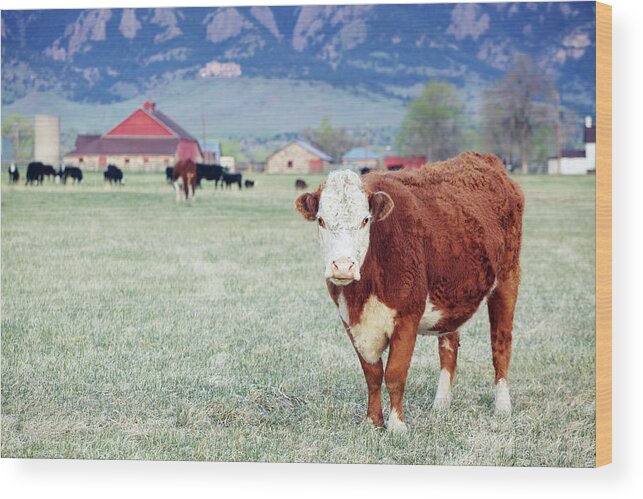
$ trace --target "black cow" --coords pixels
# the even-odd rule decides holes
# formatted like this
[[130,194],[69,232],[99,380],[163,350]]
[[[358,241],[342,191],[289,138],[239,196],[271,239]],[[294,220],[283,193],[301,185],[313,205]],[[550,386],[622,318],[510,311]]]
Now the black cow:
[[58,172],[62,180],[63,184],[66,184],[68,178],[72,178],[74,184],[77,183],[81,183],[83,178],[82,170],[78,167],[68,166],[64,165]]
[[224,170],[222,166],[215,164],[206,164],[196,163],[197,173],[197,186],[201,187],[201,179],[210,180],[208,181],[215,180],[215,188],[218,187],[218,184],[224,172]]
[[225,188],[230,189],[232,184],[237,184],[240,190],[242,189],[242,175],[239,173],[230,173],[222,172],[222,181]]
[[18,167],[14,164],[16,163],[12,163],[9,168],[8,172],[9,176],[9,183],[11,184],[16,183],[18,182],[20,177]]
[[295,184],[296,191],[297,190],[304,190],[308,188],[308,184],[302,179],[296,179]]
[[50,165],[46,165],[41,162],[30,162],[27,168],[26,175],[26,181],[25,185],[33,185],[34,181],[37,184],[42,184],[44,180],[44,176],[50,177],[51,176],[56,176],[57,174],[54,168]]
[[368,167],[363,167],[359,169],[361,175],[364,175],[370,173],[371,169]]
[[254,180],[246,179],[244,183],[245,188],[250,188],[254,187],[255,183],[255,181]]
[[114,165],[110,164],[107,169],[104,173],[104,181],[113,184],[113,183],[122,185],[124,183],[123,178],[123,171]]
[[165,172],[166,176],[166,180],[168,184],[172,184],[173,182],[173,167],[167,166]]

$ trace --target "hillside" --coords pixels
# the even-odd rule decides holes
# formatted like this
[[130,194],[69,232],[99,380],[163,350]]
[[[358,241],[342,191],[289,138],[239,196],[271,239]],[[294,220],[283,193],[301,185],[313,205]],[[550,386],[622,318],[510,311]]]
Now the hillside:
[[[400,100],[364,92],[357,93],[335,88],[326,83],[242,77],[235,80],[198,80],[176,81],[149,91],[145,95],[155,101],[158,107],[200,139],[202,132],[202,113],[208,135],[236,137],[247,136],[270,137],[276,134],[287,133],[318,125],[323,116],[333,116],[333,125],[356,129],[368,127],[379,128],[398,124],[403,116],[404,106]],[[8,114],[16,112],[29,116],[43,111],[60,116],[63,129],[101,133],[115,125],[142,104],[142,97],[137,97],[108,104],[69,101],[52,91],[32,93],[2,108]]]
[[[283,130],[282,120],[292,132],[303,124],[317,123],[320,113],[330,115],[337,124],[349,122],[358,110],[365,113],[362,120],[390,122],[429,79],[435,78],[452,82],[473,103],[481,88],[502,76],[517,51],[527,53],[556,78],[563,104],[582,114],[594,114],[595,62],[594,4],[590,2],[561,3],[392,5],[145,9],[2,11],[2,110],[56,113],[59,107],[65,123],[84,125],[70,110],[79,110],[90,129],[106,120],[120,118],[144,97],[155,97],[168,112],[182,112],[192,121],[195,108],[222,116],[221,128],[233,134],[249,125],[262,132]],[[54,107],[36,108],[40,102]]]

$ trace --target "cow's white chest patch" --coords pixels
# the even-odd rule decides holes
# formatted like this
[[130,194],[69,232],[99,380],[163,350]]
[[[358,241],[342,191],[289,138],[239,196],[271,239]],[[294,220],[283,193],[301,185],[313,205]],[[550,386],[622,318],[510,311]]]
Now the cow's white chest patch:
[[437,335],[440,333],[432,329],[438,324],[442,317],[442,312],[435,307],[427,295],[425,310],[419,324],[418,333],[421,335]]
[[[350,330],[355,346],[366,362],[373,364],[379,360],[394,330],[394,321],[397,311],[389,307],[383,303],[374,295],[370,295],[363,308],[359,321],[357,323],[350,325]],[[340,316],[342,313],[341,300],[340,303]],[[340,300],[344,297],[341,294]],[[345,314],[348,315],[347,308]]]

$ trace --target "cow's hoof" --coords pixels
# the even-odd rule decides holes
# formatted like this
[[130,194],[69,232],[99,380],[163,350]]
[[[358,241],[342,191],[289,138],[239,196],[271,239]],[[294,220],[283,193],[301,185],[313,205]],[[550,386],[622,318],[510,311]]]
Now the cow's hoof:
[[512,410],[510,397],[507,383],[505,379],[501,379],[496,383],[495,406],[495,410],[496,414],[504,416],[510,415]]
[[366,420],[369,425],[375,429],[383,429],[385,426],[384,422],[383,417],[377,418],[375,418],[368,416]]
[[451,401],[451,376],[447,369],[441,369],[437,389],[433,404],[433,409],[436,411],[444,411],[449,408]]
[[407,431],[407,426],[399,417],[397,412],[394,408],[390,413],[386,426],[387,430],[393,433],[403,433]]
[[446,396],[436,397],[433,402],[432,409],[437,412],[444,412],[448,410],[450,406],[451,402],[451,396]]
[[511,402],[507,400],[506,402],[496,402],[495,407],[495,412],[497,415],[504,416],[508,416],[512,414]]

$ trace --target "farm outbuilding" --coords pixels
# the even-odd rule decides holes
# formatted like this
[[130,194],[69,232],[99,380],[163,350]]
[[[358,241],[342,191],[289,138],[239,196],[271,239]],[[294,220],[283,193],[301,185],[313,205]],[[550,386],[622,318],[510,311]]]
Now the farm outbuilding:
[[558,157],[554,157],[548,158],[548,174],[554,174],[558,173],[563,175],[584,174],[594,172],[596,168],[596,125],[592,124],[592,120],[589,116],[585,118],[585,125],[583,131],[583,136],[584,148],[576,150],[561,150],[560,165],[558,163]]
[[328,169],[332,161],[331,157],[308,143],[298,140],[291,142],[268,157],[265,167],[265,173],[272,173],[299,174],[316,173],[322,173]]
[[103,169],[109,164],[113,164],[124,170],[161,170],[181,159],[190,159],[202,163],[204,155],[197,140],[170,118],[158,110],[153,102],[147,100],[144,105],[103,135],[79,135],[76,140],[75,149],[64,156],[65,164],[91,169]]
[[346,168],[354,169],[365,168],[377,169],[379,166],[380,156],[368,148],[360,147],[358,148],[354,148],[349,151],[342,157],[341,164]]
[[222,154],[221,153],[221,147],[220,142],[213,140],[205,140],[203,144],[203,148],[204,162],[210,164],[220,164]]
[[60,120],[58,116],[34,115],[34,157],[35,161],[39,161],[47,164],[56,165],[60,164]]
[[384,157],[384,165],[387,170],[404,169],[418,169],[425,165],[427,161],[426,156],[393,156],[389,157]]

